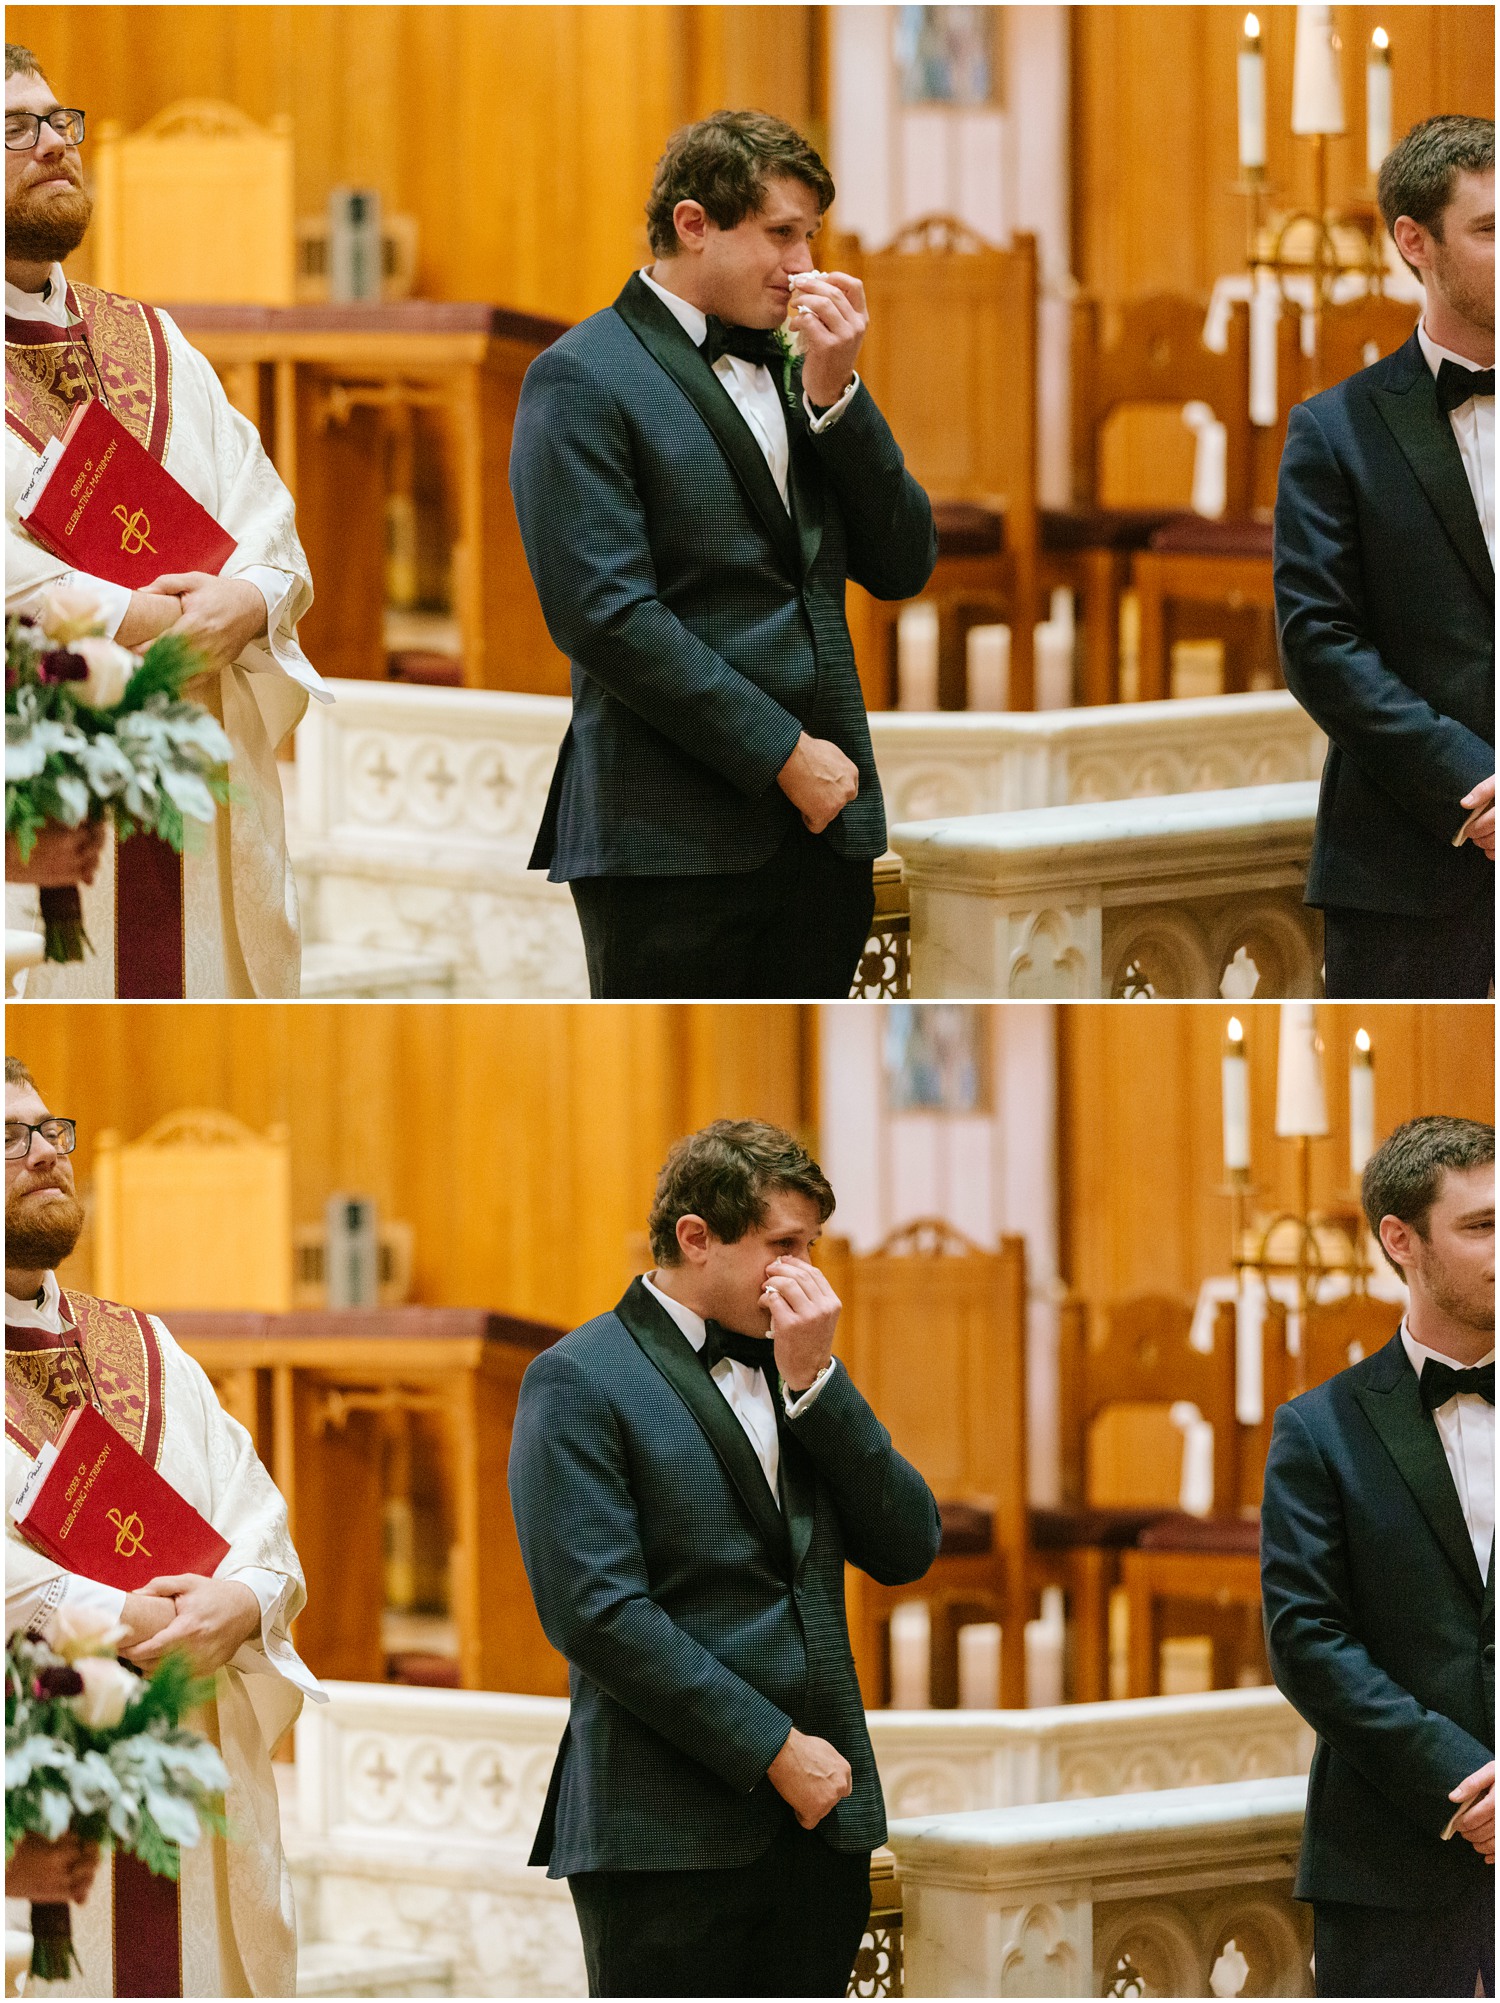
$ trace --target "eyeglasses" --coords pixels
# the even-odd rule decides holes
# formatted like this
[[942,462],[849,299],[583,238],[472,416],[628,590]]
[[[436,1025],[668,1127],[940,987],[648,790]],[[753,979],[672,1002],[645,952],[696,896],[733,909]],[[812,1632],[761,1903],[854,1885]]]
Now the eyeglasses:
[[50,1117],[36,1124],[7,1120],[5,1124],[5,1159],[22,1160],[29,1156],[33,1135],[39,1135],[60,1155],[72,1154],[76,1146],[76,1125],[72,1119]]
[[70,145],[78,146],[84,138],[85,114],[78,108],[59,108],[45,115],[19,112],[5,114],[5,150],[29,151],[37,144],[42,124],[46,124]]

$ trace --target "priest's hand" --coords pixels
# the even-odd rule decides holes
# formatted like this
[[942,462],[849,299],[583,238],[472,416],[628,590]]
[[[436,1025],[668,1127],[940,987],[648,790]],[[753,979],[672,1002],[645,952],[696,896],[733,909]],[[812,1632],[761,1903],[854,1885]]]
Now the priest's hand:
[[127,1654],[166,1627],[174,1618],[173,1603],[169,1600],[136,1591],[126,1595],[119,1617],[119,1624],[124,1630],[119,1652]]
[[209,1675],[229,1662],[241,1646],[261,1631],[261,1608],[253,1591],[241,1582],[192,1575],[162,1575],[139,1589],[142,1594],[171,1600],[175,1612],[170,1622],[138,1647],[120,1651],[140,1667],[150,1667],[174,1649],[186,1650],[196,1674]]
[[56,822],[46,824],[38,833],[26,863],[22,862],[15,836],[6,836],[5,880],[49,887],[93,883],[103,848],[105,829],[102,821],[85,821],[73,829]]
[[1449,1795],[1449,1799],[1463,1808],[1454,1825],[1455,1833],[1465,1838],[1492,1866],[1495,1858],[1495,1763],[1492,1759],[1462,1781]]
[[129,605],[113,637],[120,645],[137,651],[145,649],[154,639],[174,625],[181,615],[181,600],[174,595],[153,590],[133,590]]
[[778,776],[777,784],[795,806],[811,834],[821,834],[859,792],[858,768],[835,743],[810,736],[804,731]]
[[768,1769],[767,1778],[793,1809],[800,1826],[811,1831],[852,1791],[852,1773],[848,1762],[828,1741],[793,1730]]
[[808,1261],[787,1257],[775,1260],[767,1269],[766,1283],[759,1304],[770,1313],[777,1369],[786,1386],[795,1394],[807,1390],[830,1361],[841,1304],[825,1276]]
[[801,381],[804,394],[816,408],[825,409],[838,401],[851,382],[869,320],[862,282],[845,274],[813,271],[797,275],[792,290],[790,312],[793,331],[802,337],[804,356]]
[[31,1832],[23,1836],[5,1869],[6,1895],[40,1904],[81,1903],[87,1899],[99,1863],[99,1845],[83,1841],[75,1832],[71,1831],[53,1842]]
[[217,670],[232,664],[248,644],[266,634],[266,601],[255,585],[242,579],[218,577],[207,573],[181,573],[158,576],[147,589],[152,593],[171,593],[181,600],[182,615],[171,631],[199,651],[204,670]]

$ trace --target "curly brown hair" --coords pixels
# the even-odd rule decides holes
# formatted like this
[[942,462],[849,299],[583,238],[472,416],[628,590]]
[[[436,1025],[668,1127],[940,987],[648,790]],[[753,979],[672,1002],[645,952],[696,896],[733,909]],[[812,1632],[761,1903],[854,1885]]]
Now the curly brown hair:
[[767,1122],[719,1120],[675,1143],[658,1177],[649,1223],[652,1252],[658,1267],[680,1265],[682,1257],[676,1234],[677,1221],[686,1216],[699,1216],[720,1241],[733,1244],[764,1222],[769,1194],[788,1191],[811,1198],[825,1223],[835,1206],[834,1194],[818,1163],[794,1136]]
[[651,249],[657,257],[675,256],[679,243],[672,212],[680,201],[698,201],[718,229],[729,230],[764,207],[768,180],[787,177],[799,180],[813,192],[821,215],[834,201],[835,185],[819,154],[789,123],[761,111],[719,111],[674,133],[656,166],[645,212]]

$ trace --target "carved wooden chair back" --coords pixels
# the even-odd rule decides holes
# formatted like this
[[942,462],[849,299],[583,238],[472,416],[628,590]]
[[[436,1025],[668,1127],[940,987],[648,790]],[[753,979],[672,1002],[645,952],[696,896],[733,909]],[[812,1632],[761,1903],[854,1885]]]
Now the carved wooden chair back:
[[133,1143],[108,1129],[98,1135],[95,1148],[94,1289],[99,1295],[152,1309],[238,1309],[283,1312],[290,1308],[292,1292],[292,1209],[289,1129],[277,1125],[259,1134],[224,1112],[190,1108],[164,1117]]
[[1177,1507],[1184,1437],[1169,1419],[1172,1404],[1189,1400],[1214,1427],[1214,1513],[1232,1515],[1239,1507],[1239,1441],[1235,1416],[1233,1347],[1218,1330],[1211,1354],[1191,1346],[1192,1310],[1185,1302],[1165,1296],[1141,1296],[1110,1304],[1067,1303],[1061,1319],[1060,1376],[1062,1477],[1065,1502],[1077,1507]]
[[107,289],[146,299],[292,305],[296,295],[296,231],[291,118],[280,115],[263,128],[232,103],[195,98],[170,104],[139,130],[127,135],[116,120],[102,121],[95,142],[96,211],[93,228],[98,283]]
[[1300,357],[1300,400],[1339,383],[1402,346],[1409,339],[1418,322],[1420,308],[1416,303],[1379,296],[1368,296],[1326,308],[1321,319],[1319,351],[1317,357]]
[[1071,372],[1074,506],[1088,508],[1100,506],[1101,438],[1112,414],[1132,406],[1207,404],[1226,428],[1226,515],[1243,515],[1250,505],[1251,457],[1248,308],[1239,301],[1231,309],[1227,349],[1222,355],[1206,347],[1202,339],[1205,308],[1199,301],[1175,295],[1157,295],[1107,307],[1096,299],[1079,299],[1073,307]]

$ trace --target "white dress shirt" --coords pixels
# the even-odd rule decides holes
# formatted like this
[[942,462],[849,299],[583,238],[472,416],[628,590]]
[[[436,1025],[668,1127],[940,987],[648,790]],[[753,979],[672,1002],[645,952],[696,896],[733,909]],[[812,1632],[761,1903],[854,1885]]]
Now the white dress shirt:
[[[54,1271],[46,1273],[40,1298],[21,1299],[5,1294],[6,1326],[32,1328],[58,1335],[62,1334],[61,1290]],[[76,1574],[63,1573],[61,1590],[48,1607],[49,1615],[60,1604],[93,1611],[117,1621],[127,1596],[124,1591]],[[287,1583],[282,1576],[263,1568],[245,1567],[221,1574],[249,1586],[261,1608],[263,1642],[274,1623]]]
[[[1463,462],[1464,468],[1493,564],[1495,557],[1495,465],[1494,396],[1472,396],[1447,414]],[[1464,370],[1473,371],[1477,366],[1469,359],[1436,344],[1427,333],[1424,322],[1418,322],[1418,343],[1435,379],[1443,359]]]
[[[779,1439],[773,1400],[766,1372],[725,1356],[715,1366],[710,1374],[748,1438],[779,1508]],[[695,1352],[701,1353],[708,1334],[704,1319],[655,1285],[655,1272],[643,1276],[643,1285],[663,1307]],[[792,1395],[786,1386],[781,1387],[787,1416],[795,1418],[816,1398],[837,1367],[837,1359],[832,1359],[801,1394]]]
[[[66,280],[61,263],[54,263],[41,294],[29,293],[5,281],[5,310],[8,317],[67,328],[72,320],[66,302]],[[100,604],[105,635],[113,639],[129,608],[132,594],[129,588],[87,573],[74,571],[54,580],[53,584],[85,583]],[[287,575],[264,566],[250,566],[237,573],[238,578],[253,584],[267,603],[267,633],[273,631],[292,584]],[[38,592],[33,598],[11,601],[7,610],[28,614],[39,610],[44,593]]]
[[[735,356],[723,355],[712,366],[766,459],[784,504],[789,508],[788,489],[789,443],[782,385],[767,368]],[[707,332],[707,317],[700,309],[662,287],[645,268],[639,274],[646,286],[665,304],[696,346],[701,348]],[[804,407],[814,436],[827,429],[842,415],[860,386],[857,374],[838,401],[818,417],[804,392]]]
[[[1495,1523],[1494,1476],[1495,1410],[1478,1392],[1452,1396],[1432,1413],[1451,1473],[1482,1577],[1488,1575]],[[1430,1359],[1456,1368],[1467,1367],[1416,1340],[1403,1322],[1400,1335],[1408,1357],[1419,1377],[1425,1362]],[[1481,1361],[1493,1361],[1494,1349]]]

